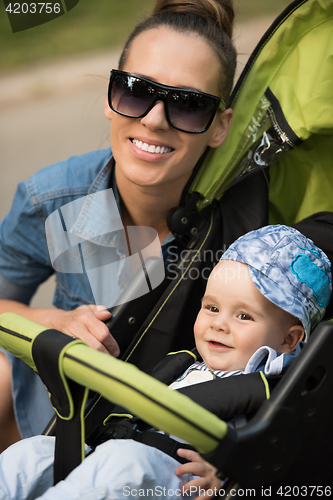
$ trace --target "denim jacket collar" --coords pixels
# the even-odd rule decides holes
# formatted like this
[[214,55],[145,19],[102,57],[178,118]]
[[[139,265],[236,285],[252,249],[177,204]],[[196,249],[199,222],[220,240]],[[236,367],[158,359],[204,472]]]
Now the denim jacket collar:
[[116,247],[119,242],[119,231],[124,229],[121,219],[120,208],[120,200],[115,179],[115,162],[113,157],[111,157],[94,181],[86,196],[75,201],[71,208],[69,206],[66,219],[71,222],[68,225],[70,233],[86,240],[91,241],[99,245]]

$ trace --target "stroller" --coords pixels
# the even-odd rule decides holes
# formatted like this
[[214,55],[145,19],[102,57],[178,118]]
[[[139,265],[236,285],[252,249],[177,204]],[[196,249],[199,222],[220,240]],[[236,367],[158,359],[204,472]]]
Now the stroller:
[[[39,373],[51,393],[51,399],[58,415],[54,469],[55,483],[64,478],[84,457],[84,410],[89,389],[97,391],[104,397],[153,426],[187,441],[197,449],[204,458],[216,466],[222,478],[227,478],[220,492],[221,498],[240,497],[247,491],[252,495],[278,498],[282,495],[299,494],[315,496],[330,496],[333,465],[327,458],[333,442],[333,432],[330,425],[330,418],[333,407],[333,397],[331,389],[333,373],[330,357],[333,341],[333,326],[327,322],[322,322],[313,333],[309,342],[275,388],[271,397],[263,403],[253,418],[245,426],[235,430],[218,417],[180,392],[169,390],[167,386],[155,378],[163,373],[163,366],[152,376],[146,374],[133,365],[93,350],[79,340],[74,340],[58,331],[44,330],[41,326],[12,313],[4,313],[1,317],[1,345],[20,357]],[[137,421],[136,417],[124,418],[123,414],[119,425],[105,426],[111,437],[130,438]],[[192,353],[174,353],[177,368],[184,364],[184,357],[192,358]],[[236,389],[240,375],[219,381],[237,379],[232,391]],[[229,390],[222,392],[222,400]]]
[[[115,404],[123,406],[151,424],[189,441],[231,481],[229,491],[236,490],[242,496],[242,488],[259,488],[257,494],[286,495],[288,486],[326,488],[333,477],[333,466],[325,459],[333,442],[329,419],[333,405],[333,397],[329,389],[332,376],[329,357],[332,347],[332,327],[328,322],[319,325],[302,353],[277,386],[268,401],[264,382],[260,383],[260,394],[251,410],[254,416],[244,428],[232,430],[219,418],[184,396],[171,391],[132,365],[150,373],[167,352],[193,348],[192,326],[198,310],[205,283],[202,269],[212,269],[221,250],[245,232],[270,223],[281,223],[295,226],[324,250],[332,260],[333,178],[330,168],[332,147],[333,5],[329,0],[296,0],[277,18],[255,49],[236,85],[230,103],[235,112],[230,133],[222,146],[214,151],[208,150],[201,159],[184,191],[181,204],[169,214],[169,226],[184,250],[181,261],[177,263],[177,278],[171,281],[167,276],[161,285],[145,296],[116,307],[108,326],[120,345],[123,364],[58,333],[46,332],[39,326],[10,314],[0,316],[1,346],[24,360],[41,375],[53,397],[53,403],[58,412],[56,461],[57,481],[65,476],[82,458],[83,441],[91,442]],[[258,392],[258,380],[246,384],[247,400],[243,402],[245,408]],[[69,444],[68,435],[76,444],[70,465],[64,462],[64,445]],[[82,419],[87,393],[86,387],[98,393]],[[49,350],[58,354],[52,370],[45,352]],[[43,349],[53,335],[58,348]],[[43,354],[32,358],[31,349],[35,344]],[[199,278],[195,281],[186,278],[195,271]],[[185,321],[183,312],[187,305],[188,314]],[[52,379],[42,374],[52,371]],[[51,424],[45,433],[53,433]],[[327,317],[333,315],[329,305]],[[128,381],[137,381],[133,388]],[[56,382],[54,373],[60,373]]]

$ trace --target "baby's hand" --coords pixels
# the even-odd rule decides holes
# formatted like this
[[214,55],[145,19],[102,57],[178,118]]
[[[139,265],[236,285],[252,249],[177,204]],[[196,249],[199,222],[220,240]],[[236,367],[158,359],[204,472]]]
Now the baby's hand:
[[[217,469],[207,462],[196,452],[192,450],[184,449],[179,448],[177,454],[181,457],[191,461],[181,465],[175,471],[177,476],[184,474],[192,474],[195,476],[200,476],[190,481],[183,486],[183,495],[198,492],[199,496],[196,499],[205,499],[213,497],[217,494],[221,486],[221,480],[216,477]],[[213,494],[208,494],[207,490],[212,490]]]

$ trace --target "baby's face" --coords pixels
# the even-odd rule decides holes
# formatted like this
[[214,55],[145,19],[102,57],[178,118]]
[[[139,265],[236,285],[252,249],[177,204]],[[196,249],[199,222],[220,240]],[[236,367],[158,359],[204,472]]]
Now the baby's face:
[[223,260],[215,267],[209,278],[204,296],[202,300],[202,306],[197,318],[194,328],[195,339],[198,351],[209,368],[215,370],[231,371],[244,369],[251,356],[260,347],[265,345],[273,348],[280,352],[289,352],[289,347],[285,340],[285,336],[292,321],[292,317],[287,313],[264,297],[258,290],[252,281],[247,265],[233,261]]

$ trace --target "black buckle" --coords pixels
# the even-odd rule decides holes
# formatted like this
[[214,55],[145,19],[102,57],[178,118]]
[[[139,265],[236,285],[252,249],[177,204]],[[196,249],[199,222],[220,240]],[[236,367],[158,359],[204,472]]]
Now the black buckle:
[[112,416],[110,420],[105,424],[101,430],[97,435],[94,441],[94,448],[100,444],[105,442],[111,439],[131,439],[135,434],[139,432],[137,428],[138,426],[138,418],[133,418]]

